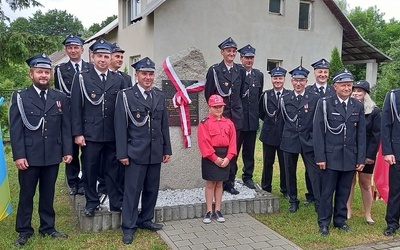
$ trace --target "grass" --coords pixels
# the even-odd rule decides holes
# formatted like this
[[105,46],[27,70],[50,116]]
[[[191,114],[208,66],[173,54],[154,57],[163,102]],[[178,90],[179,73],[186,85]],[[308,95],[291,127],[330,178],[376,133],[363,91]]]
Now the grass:
[[[42,237],[38,235],[39,217],[37,212],[38,206],[38,192],[35,197],[34,209],[32,221],[32,225],[35,230],[35,234],[29,240],[23,249],[33,249],[37,250],[56,249],[127,249],[147,249],[158,250],[169,249],[166,243],[159,237],[157,233],[139,229],[135,235],[133,244],[128,246],[122,243],[122,234],[121,230],[111,230],[100,233],[84,232],[80,232],[78,227],[77,218],[73,212],[69,199],[68,189],[65,184],[65,169],[64,164],[61,164],[58,178],[56,186],[56,192],[54,205],[56,213],[56,229],[69,235],[69,239],[52,239],[48,237]],[[11,159],[10,153],[7,153],[7,164],[10,187],[13,211],[12,214],[0,222],[0,249],[18,249],[14,246],[14,242],[18,235],[15,231],[15,223],[18,199],[19,189],[17,174],[17,169]],[[11,150],[6,146],[6,152]]]
[[[372,209],[372,215],[376,223],[373,227],[365,223],[360,191],[357,185],[353,205],[353,216],[348,222],[353,232],[347,233],[331,228],[329,237],[321,237],[318,232],[317,217],[313,205],[304,207],[302,203],[305,199],[304,167],[300,159],[298,170],[298,197],[301,202],[299,212],[292,214],[288,213],[288,201],[281,196],[279,190],[279,173],[278,166],[274,166],[273,193],[280,197],[281,213],[252,215],[261,222],[304,249],[334,249],[377,241],[392,239],[384,236],[382,233],[386,225],[384,220],[386,205],[383,201],[374,201]],[[157,233],[141,230],[136,233],[133,244],[128,246],[124,245],[121,241],[122,234],[120,230],[111,230],[100,233],[84,233],[79,231],[76,218],[72,211],[69,203],[68,190],[65,184],[64,165],[61,164],[56,190],[55,204],[56,216],[56,228],[60,231],[67,233],[70,238],[57,240],[41,237],[36,233],[39,223],[37,211],[37,196],[35,196],[35,203],[32,223],[36,232],[23,249],[151,249],[155,250],[170,249],[160,238]],[[14,241],[18,235],[15,231],[15,220],[19,189],[17,177],[17,169],[12,161],[9,153],[7,153],[7,163],[13,207],[13,213],[8,217],[0,222],[0,249],[12,249]],[[262,167],[262,151],[261,144],[258,140],[256,147],[256,167],[254,175],[254,181],[260,183]],[[238,175],[242,172],[240,167]],[[241,158],[238,165],[241,166]],[[5,148],[9,151],[9,147]]]
[[[330,229],[330,235],[326,237],[321,236],[318,232],[317,215],[314,211],[314,205],[304,206],[303,203],[305,196],[306,190],[304,178],[304,166],[300,156],[297,172],[298,188],[298,197],[300,201],[300,208],[297,212],[292,214],[288,212],[289,204],[287,200],[280,194],[279,187],[279,169],[277,164],[274,165],[273,188],[272,193],[280,197],[280,213],[270,214],[264,214],[252,215],[258,220],[304,249],[333,249],[379,241],[393,239],[382,235],[386,225],[385,221],[386,203],[381,200],[374,201],[372,208],[372,217],[376,222],[374,226],[367,225],[365,221],[360,189],[357,183],[353,201],[352,212],[352,218],[346,221],[353,231],[348,233],[333,228],[332,223]],[[257,142],[256,149],[256,165],[254,181],[259,183],[261,182],[262,162],[262,146],[260,142]]]

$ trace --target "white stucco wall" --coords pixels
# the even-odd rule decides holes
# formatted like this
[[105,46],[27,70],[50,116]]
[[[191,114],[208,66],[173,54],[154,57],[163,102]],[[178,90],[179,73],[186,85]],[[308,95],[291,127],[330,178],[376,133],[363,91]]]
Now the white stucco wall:
[[[239,0],[205,0],[199,1],[177,0],[169,0],[156,9],[154,17],[154,46],[156,63],[160,63],[167,56],[192,46],[199,48],[203,53],[208,66],[223,60],[217,45],[225,39],[230,36],[237,42],[239,48],[249,43],[256,48],[256,58],[254,67],[260,69],[266,76],[267,88],[271,87],[269,76],[266,71],[267,59],[276,59],[284,61],[282,66],[289,71],[300,64],[300,58],[303,57],[303,65],[311,71],[309,82],[314,83],[311,64],[323,57],[329,60],[331,51],[335,45],[341,50],[342,38],[342,28],[322,1],[315,1],[312,8],[311,31],[303,31],[298,29],[298,23],[299,1],[284,1],[285,7],[284,15],[268,14],[268,1],[262,0],[243,1]],[[239,64],[239,55],[237,55],[237,60]],[[287,76],[287,87],[289,82]]]
[[[342,28],[335,18],[322,1],[314,1],[312,5],[311,24],[311,29],[306,31],[298,29],[298,23],[299,1],[282,1],[285,5],[283,15],[269,14],[268,9],[268,0],[253,0],[249,1],[235,0],[167,0],[150,15],[133,25],[126,25],[125,1],[119,0],[119,10],[118,43],[125,51],[125,64],[129,65],[129,57],[138,55],[151,57],[158,67],[166,57],[193,46],[199,48],[204,55],[208,67],[223,60],[217,45],[225,39],[230,36],[237,42],[239,48],[249,43],[256,48],[256,57],[254,67],[260,69],[265,75],[266,89],[271,87],[270,78],[266,71],[267,59],[283,60],[282,66],[289,71],[300,64],[300,58],[303,57],[303,66],[310,70],[309,84],[313,84],[314,80],[311,64],[323,57],[329,60],[331,51],[336,46],[341,51],[342,37]],[[290,89],[289,76],[286,85]],[[238,54],[236,62],[240,63]]]

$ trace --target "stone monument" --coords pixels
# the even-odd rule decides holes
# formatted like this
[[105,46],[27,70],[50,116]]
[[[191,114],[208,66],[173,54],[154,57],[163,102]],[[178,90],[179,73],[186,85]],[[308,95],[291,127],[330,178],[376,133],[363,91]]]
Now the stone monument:
[[[204,187],[205,183],[201,175],[201,155],[198,148],[197,139],[197,125],[200,120],[208,114],[208,107],[205,101],[204,92],[203,91],[196,93],[191,93],[190,96],[194,103],[189,104],[189,109],[195,113],[198,112],[198,114],[191,115],[192,120],[191,129],[191,147],[186,149],[184,145],[181,126],[176,124],[170,124],[170,132],[172,147],[172,155],[170,162],[161,166],[161,175],[160,190],[173,189],[188,189]],[[191,84],[197,81],[204,81],[206,76],[207,69],[203,55],[196,47],[191,47],[174,55],[170,55],[169,60],[179,79],[185,84]],[[162,65],[158,65],[156,72],[156,77],[154,82],[156,86],[166,92],[165,90],[176,92],[172,86],[167,86],[169,79],[164,70]],[[174,107],[170,103],[170,93],[166,93],[167,97],[168,107],[170,115],[173,115],[178,119],[175,115],[179,113],[179,108],[172,110]]]

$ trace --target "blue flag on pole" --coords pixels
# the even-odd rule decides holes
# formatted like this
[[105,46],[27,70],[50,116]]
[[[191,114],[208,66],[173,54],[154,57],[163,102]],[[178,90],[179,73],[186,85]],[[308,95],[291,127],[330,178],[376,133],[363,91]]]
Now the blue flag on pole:
[[[2,138],[1,127],[0,128],[0,221],[7,217],[11,212],[12,211],[10,194],[9,184],[8,180],[6,164],[4,150],[3,142]],[[5,98],[1,97],[0,100],[0,106],[1,106]]]

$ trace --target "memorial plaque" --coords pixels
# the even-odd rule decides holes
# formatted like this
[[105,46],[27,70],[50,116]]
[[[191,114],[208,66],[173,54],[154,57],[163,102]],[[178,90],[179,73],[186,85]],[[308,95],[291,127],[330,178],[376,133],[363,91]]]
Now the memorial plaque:
[[[162,90],[166,96],[168,114],[169,116],[169,126],[180,126],[180,108],[178,107],[176,108],[174,107],[172,99],[176,92],[175,88],[170,80],[162,80]],[[192,102],[188,105],[189,109],[190,119],[191,125],[198,125],[199,119],[199,112],[198,93],[188,93],[189,97]],[[181,80],[182,84],[186,87],[198,82],[199,81],[193,80]]]

